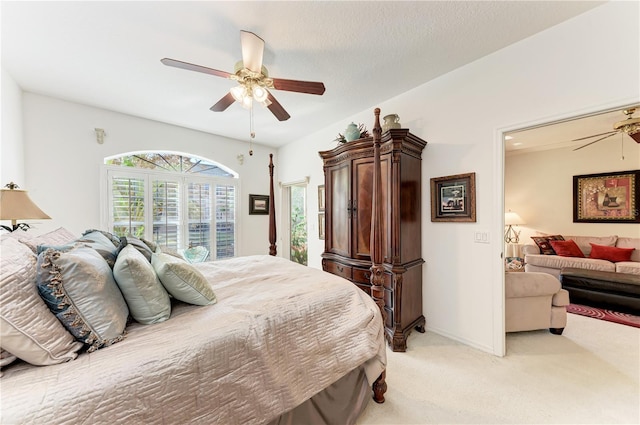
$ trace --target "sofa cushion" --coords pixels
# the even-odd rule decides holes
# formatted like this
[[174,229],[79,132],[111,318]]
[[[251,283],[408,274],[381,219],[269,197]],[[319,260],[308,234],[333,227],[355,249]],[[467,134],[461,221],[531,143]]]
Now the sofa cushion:
[[507,272],[505,275],[505,298],[512,298],[548,296],[550,297],[561,289],[560,282],[556,279],[548,274],[544,273],[519,273]]
[[619,273],[625,273],[629,274],[640,275],[640,262],[635,262],[632,261],[628,262],[615,262],[615,271]]
[[636,248],[632,253],[630,260],[636,262],[640,262],[640,237],[635,238],[629,237],[618,237],[617,241],[615,246],[621,248]]
[[77,358],[77,353],[82,347],[51,312],[41,298],[36,287],[36,257],[29,247],[12,238],[3,238],[0,247],[0,343],[2,348],[19,358],[34,365],[50,365],[65,362]]
[[201,305],[207,305],[216,303],[216,297],[210,285],[202,273],[193,266],[182,259],[163,253],[154,253],[152,257],[151,263],[159,278],[162,284],[172,296],[181,301],[192,304]]
[[600,259],[607,260],[613,262],[630,261],[631,255],[634,248],[621,248],[608,246],[604,246],[592,243],[591,244],[592,249],[590,254],[590,258],[595,259]]
[[143,324],[158,323],[169,319],[171,311],[171,303],[168,293],[162,285],[149,261],[132,245],[126,245],[119,253],[113,271],[114,277],[126,301],[132,316],[135,320]]
[[569,239],[574,240],[585,256],[585,257],[589,257],[591,251],[591,247],[590,243],[593,243],[605,246],[615,246],[618,238],[616,235],[600,237],[592,236],[569,236],[565,235],[565,239]]
[[40,294],[49,308],[76,339],[88,345],[90,352],[122,340],[129,313],[126,303],[113,277],[112,270],[102,256],[92,248],[80,245],[68,251],[60,251],[49,249],[39,255],[37,267],[37,283]]
[[531,238],[536,244],[539,248],[542,255],[554,255],[556,254],[554,250],[549,241],[553,240],[557,240],[561,241],[565,239],[560,235],[547,235],[545,236],[532,236]]
[[549,242],[558,256],[584,258],[584,255],[576,243],[572,240],[556,241],[558,240],[550,240]]
[[570,267],[581,268],[590,270],[611,271],[611,272],[615,271],[615,264],[606,260],[586,258],[565,257],[554,255],[527,255],[525,258],[525,262],[527,266],[534,266],[559,270],[565,267]]

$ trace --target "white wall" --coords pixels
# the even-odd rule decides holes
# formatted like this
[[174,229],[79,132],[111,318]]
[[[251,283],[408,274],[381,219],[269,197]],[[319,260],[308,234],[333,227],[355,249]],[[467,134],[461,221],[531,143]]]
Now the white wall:
[[0,160],[0,186],[5,187],[3,186],[12,181],[20,186],[20,188],[29,190],[25,180],[24,167],[24,157],[22,127],[22,91],[10,75],[2,67],[1,72],[1,84],[0,88],[1,96],[1,116],[0,120],[1,126]]
[[639,224],[619,223],[573,223],[573,176],[587,174],[634,170],[640,169],[640,144],[636,143],[629,137],[624,136],[624,160],[621,160],[621,142],[618,136],[574,152],[569,148],[515,155],[507,157],[505,164],[505,208],[517,212],[527,224],[517,227],[521,232],[520,243],[532,244],[531,236],[542,233],[552,234],[601,236],[614,235],[632,237],[640,237],[640,228]]
[[[360,113],[280,149],[281,180],[293,179],[302,174],[311,174],[311,188],[323,181],[322,167],[316,151],[333,147],[332,139],[352,121],[365,123],[369,129],[373,125],[373,108],[380,106],[383,115],[397,112],[403,126],[429,142],[423,154],[422,231],[423,258],[426,262],[423,273],[423,307],[428,329],[501,356],[504,351],[503,313],[504,307],[502,251],[503,247],[503,157],[502,132],[590,110],[640,101],[639,35],[637,21],[640,6],[637,2],[609,3],[511,46],[392,99],[367,107]],[[434,223],[430,221],[429,178],[476,171],[477,223]],[[321,243],[310,243],[310,265],[320,267]],[[475,231],[487,231],[490,237],[490,244],[473,243]],[[317,214],[317,204],[309,202],[310,218]]]
[[[53,219],[40,222],[35,230],[41,232],[61,226],[65,227],[77,234],[100,225],[100,169],[105,157],[139,150],[174,151],[193,154],[214,160],[240,173],[239,237],[239,255],[268,254],[268,215],[248,215],[248,194],[269,194],[268,177],[269,154],[274,150],[258,145],[253,146],[254,155],[250,157],[248,143],[96,108],[31,93],[23,93],[24,116],[25,164],[28,187],[31,198]],[[106,133],[104,144],[97,144],[94,128],[103,128]],[[244,162],[241,166],[236,157],[239,153],[244,155]]]

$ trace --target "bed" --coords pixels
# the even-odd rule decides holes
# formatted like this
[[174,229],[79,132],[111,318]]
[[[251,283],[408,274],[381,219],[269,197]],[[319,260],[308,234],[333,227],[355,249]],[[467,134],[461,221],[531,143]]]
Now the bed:
[[[111,423],[291,424],[354,423],[371,397],[377,402],[384,402],[386,353],[380,297],[371,298],[347,280],[319,270],[302,266],[275,256],[275,212],[271,201],[270,255],[241,257],[192,265],[206,278],[217,299],[214,305],[199,306],[173,300],[170,319],[147,326],[132,321],[126,328],[126,338],[112,345],[79,354],[75,360],[47,366],[36,366],[18,360],[2,370],[0,424],[27,423],[84,424]],[[381,289],[381,255],[372,249],[372,280]],[[379,110],[375,111],[374,141],[380,139]],[[273,177],[270,192],[273,198]],[[269,172],[273,176],[273,162]]]

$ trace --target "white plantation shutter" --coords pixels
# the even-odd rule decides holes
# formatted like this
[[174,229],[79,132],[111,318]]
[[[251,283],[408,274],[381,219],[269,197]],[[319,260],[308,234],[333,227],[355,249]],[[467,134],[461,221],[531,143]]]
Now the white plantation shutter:
[[216,195],[215,199],[216,205],[216,259],[229,258],[235,256],[235,217],[236,187],[228,185],[216,185]]
[[212,224],[211,213],[211,183],[199,183],[193,182],[188,184],[187,200],[188,204],[188,246],[192,247],[199,246],[205,246],[211,253],[211,228]]
[[[177,250],[200,246],[206,247],[210,251],[209,259],[229,258],[235,256],[236,244],[236,231],[235,226],[237,179],[215,176],[209,178],[178,173],[132,168],[124,169],[120,167],[106,166],[107,190],[107,229],[119,236],[131,235],[141,238],[152,240],[161,246]],[[229,185],[220,181],[230,181]]]
[[120,236],[131,235],[142,237],[145,231],[145,180],[141,178],[113,177],[111,181],[111,185],[112,227],[113,233]]
[[181,234],[180,230],[181,226],[180,185],[179,181],[153,180],[153,240],[160,245],[174,249],[178,249],[180,244]]

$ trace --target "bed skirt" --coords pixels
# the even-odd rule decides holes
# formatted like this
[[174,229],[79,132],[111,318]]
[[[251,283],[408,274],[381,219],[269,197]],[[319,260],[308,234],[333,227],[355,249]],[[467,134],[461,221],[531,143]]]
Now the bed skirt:
[[371,386],[368,382],[363,366],[353,370],[336,382],[290,411],[271,421],[267,425],[325,425],[338,424],[353,425],[364,410],[372,396]]

